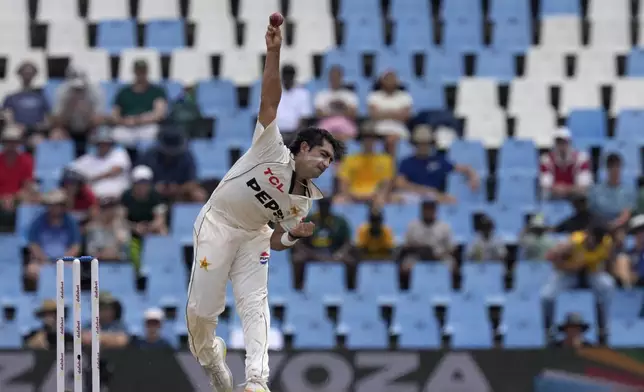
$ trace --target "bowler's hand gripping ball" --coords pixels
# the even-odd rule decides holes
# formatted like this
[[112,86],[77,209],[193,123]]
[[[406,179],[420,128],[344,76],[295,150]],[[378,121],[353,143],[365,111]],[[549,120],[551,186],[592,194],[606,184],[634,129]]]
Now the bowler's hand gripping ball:
[[284,21],[284,17],[278,12],[274,12],[276,13],[271,14],[269,19],[270,25],[274,27],[278,27],[282,25]]

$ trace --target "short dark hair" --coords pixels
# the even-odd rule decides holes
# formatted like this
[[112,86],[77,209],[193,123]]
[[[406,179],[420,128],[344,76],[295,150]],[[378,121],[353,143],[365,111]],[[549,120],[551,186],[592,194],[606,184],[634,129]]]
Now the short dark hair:
[[334,152],[334,160],[338,161],[341,160],[345,153],[345,148],[344,143],[336,139],[331,133],[324,129],[313,127],[309,127],[298,132],[295,138],[290,144],[289,148],[293,155],[297,155],[301,148],[301,143],[306,142],[310,148],[317,146],[321,146],[326,139],[333,148]]
[[606,166],[609,167],[615,166],[617,165],[621,165],[622,161],[620,154],[616,153],[611,153],[607,156],[606,161]]

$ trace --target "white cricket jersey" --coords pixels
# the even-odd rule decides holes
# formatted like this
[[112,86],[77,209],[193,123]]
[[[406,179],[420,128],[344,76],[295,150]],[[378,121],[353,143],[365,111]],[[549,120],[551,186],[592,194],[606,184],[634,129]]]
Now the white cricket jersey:
[[224,221],[231,226],[248,230],[260,230],[270,221],[278,223],[287,231],[292,229],[307,216],[312,205],[312,201],[323,197],[322,193],[312,182],[308,181],[309,194],[305,196],[291,194],[294,178],[295,163],[293,155],[285,145],[275,121],[265,128],[258,122],[254,132],[252,146],[232,167],[215,190],[204,208],[210,207],[209,213]]

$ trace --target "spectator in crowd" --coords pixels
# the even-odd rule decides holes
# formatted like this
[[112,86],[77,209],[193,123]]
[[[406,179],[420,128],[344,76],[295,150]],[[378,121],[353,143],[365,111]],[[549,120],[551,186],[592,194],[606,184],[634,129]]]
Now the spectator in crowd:
[[377,205],[384,203],[388,197],[395,172],[395,164],[391,155],[377,151],[377,146],[379,139],[371,129],[366,129],[362,136],[362,152],[348,155],[341,161],[338,172],[339,191],[335,198],[336,203],[365,202],[375,201]]
[[454,265],[454,260],[453,253],[455,249],[454,239],[449,224],[437,219],[437,204],[435,200],[426,200],[421,203],[420,219],[411,222],[406,233],[400,256],[402,262],[401,267],[402,276],[409,276],[414,264],[419,260],[441,260],[445,262],[452,268]]
[[66,194],[61,190],[55,190],[44,195],[43,200],[47,210],[35,218],[28,231],[28,243],[29,257],[25,272],[25,277],[29,284],[36,284],[41,266],[62,256],[78,256],[81,248],[81,238],[80,229],[75,219],[67,212],[66,203]]
[[332,133],[337,139],[345,141],[356,137],[357,133],[356,118],[359,101],[358,95],[344,85],[343,74],[343,69],[339,66],[333,66],[329,71],[329,88],[319,91],[315,97],[315,107],[317,116],[320,120],[318,127],[325,129]]
[[560,233],[570,233],[583,230],[591,223],[592,218],[589,207],[587,197],[584,195],[576,195],[572,197],[571,202],[575,212],[569,217],[560,222],[554,229],[555,232]]
[[52,116],[52,124],[53,128],[51,137],[59,139],[70,138],[74,141],[79,155],[84,153],[93,129],[102,124],[105,119],[102,112],[105,105],[103,93],[100,88],[90,83],[85,73],[70,65],[66,72],[66,79],[57,90]]
[[32,202],[36,201],[38,197],[34,180],[34,162],[32,156],[28,153],[21,151],[22,139],[23,132],[18,128],[14,126],[9,126],[4,129],[0,135],[0,140],[2,143],[2,148],[0,152],[0,215],[5,214],[12,214],[19,202]]
[[[57,307],[55,299],[45,299],[39,308],[35,310],[35,315],[42,323],[40,327],[29,332],[25,338],[25,347],[30,349],[41,350],[50,350],[56,347],[58,337],[56,327],[56,309]],[[64,341],[68,347],[73,338],[71,333],[64,331]]]
[[67,207],[71,214],[83,225],[89,221],[97,217],[99,212],[99,202],[91,188],[86,182],[84,177],[72,169],[66,169],[63,174],[60,185],[65,192],[67,199]]
[[118,198],[130,186],[129,175],[129,171],[131,167],[131,160],[126,150],[116,145],[113,133],[106,127],[99,128],[94,137],[94,142],[96,145],[96,151],[87,153],[76,160],[72,163],[70,168],[82,175],[91,185],[92,190],[99,199],[106,198]]
[[363,260],[389,260],[393,258],[393,253],[395,249],[395,239],[392,229],[384,223],[384,218],[382,212],[376,209],[372,208],[369,215],[369,220],[358,228],[357,235],[357,239],[356,248],[360,251],[360,255]]
[[396,73],[392,70],[387,70],[380,76],[378,86],[367,98],[370,118],[375,121],[375,130],[378,135],[385,137],[388,152],[395,156],[397,142],[402,139],[405,140],[409,137],[409,132],[406,124],[410,120],[413,101],[411,96],[406,90],[402,89]]
[[154,176],[155,188],[165,199],[175,201],[190,201],[201,202],[206,200],[205,192],[201,187],[197,179],[195,158],[189,149],[187,139],[181,130],[173,128],[166,128],[159,135],[158,142],[145,153],[141,159],[141,164],[151,168]]
[[591,224],[586,230],[573,233],[568,240],[554,247],[547,253],[546,258],[553,263],[556,272],[543,288],[541,294],[544,301],[546,319],[549,324],[552,319],[553,303],[558,293],[564,290],[578,286],[580,273],[585,272],[588,277],[588,282],[595,293],[601,306],[606,307],[614,288],[615,283],[613,279],[605,270],[613,255],[613,240],[605,228],[601,225]]
[[50,110],[50,106],[42,90],[33,86],[33,81],[39,71],[33,62],[26,61],[19,66],[17,73],[21,81],[22,86],[20,90],[14,93],[7,95],[3,105],[4,117],[7,122],[19,126],[22,130],[26,131],[26,137],[29,144],[33,146],[46,137],[46,132],[49,128],[49,122],[48,117]]
[[496,235],[494,222],[487,216],[483,215],[480,221],[479,227],[473,241],[470,244],[466,252],[466,259],[476,261],[502,261],[505,259],[507,252],[504,242]]
[[180,129],[184,131],[191,138],[207,138],[211,127],[204,126],[203,117],[198,104],[196,96],[196,90],[195,86],[186,86],[179,96],[171,103],[170,113],[168,115],[168,119]]
[[[102,349],[118,349],[125,348],[128,344],[130,339],[127,333],[124,325],[120,319],[121,305],[109,292],[101,292],[99,295],[99,322],[101,331],[100,338],[100,344]],[[86,324],[81,336],[83,345],[90,346],[92,337],[91,330],[91,323]]]
[[448,176],[453,170],[467,177],[470,187],[474,191],[478,190],[480,183],[479,177],[474,169],[468,166],[453,163],[442,152],[438,152],[431,128],[427,125],[419,125],[414,130],[412,137],[416,150],[415,154],[404,159],[401,163],[399,172],[396,178],[396,188],[402,192],[403,198],[415,200],[426,197],[432,197],[441,203],[453,204],[457,200],[451,195],[443,193],[445,189]]
[[142,245],[143,238],[149,234],[168,235],[167,220],[167,214],[168,208],[161,196],[152,186],[153,174],[152,169],[146,166],[140,165],[134,168],[132,172],[132,178],[133,186],[123,194],[121,201],[122,206],[125,210],[124,214],[128,222],[131,229],[132,237],[130,244],[130,259],[138,273],[140,268]]
[[318,211],[310,217],[310,221],[315,224],[315,230],[312,236],[302,240],[293,248],[292,256],[294,264],[294,270],[295,276],[303,279],[304,273],[304,263],[311,261],[335,261],[350,264],[356,261],[352,252],[351,229],[347,221],[342,216],[331,213],[331,199],[328,198],[318,199]]
[[112,199],[102,199],[100,207],[100,213],[99,217],[88,225],[87,234],[87,249],[88,253],[101,260],[126,260],[128,257],[129,245],[131,236],[130,229],[124,216],[120,213],[118,200]]
[[631,219],[629,227],[631,233],[634,237],[634,244],[632,248],[619,253],[616,259],[613,269],[614,274],[620,281],[623,287],[629,288],[635,286],[644,286],[644,215],[636,215]]
[[555,342],[555,347],[568,348],[573,348],[573,349],[592,346],[591,343],[584,339],[584,333],[588,330],[589,326],[587,322],[585,322],[580,314],[571,312],[566,315],[565,322],[558,326],[558,333],[563,334],[563,338]]
[[149,308],[144,313],[145,328],[143,336],[139,337],[133,337],[131,340],[131,345],[136,348],[143,349],[171,349],[171,345],[166,339],[161,336],[161,331],[164,320],[164,312],[159,308]]
[[113,119],[116,125],[114,132],[114,137],[117,142],[128,147],[135,147],[139,141],[151,141],[155,139],[159,130],[159,122],[166,116],[167,106],[166,92],[163,88],[151,83],[148,78],[148,66],[145,60],[137,60],[134,64],[135,79],[133,84],[123,87],[117,94],[114,102]]
[[277,112],[277,123],[284,139],[284,142],[287,146],[292,141],[297,131],[305,125],[305,121],[309,118],[313,116],[314,112],[309,91],[305,88],[296,84],[296,69],[291,65],[283,65],[281,75],[283,87],[282,95]]
[[589,158],[587,153],[576,150],[572,147],[570,131],[566,128],[561,128],[555,132],[554,146],[552,150],[542,155],[540,167],[540,184],[542,193],[546,198],[559,199],[567,199],[576,196],[585,194],[592,183],[592,176]]
[[545,260],[547,252],[556,245],[554,238],[548,233],[548,229],[543,214],[537,214],[532,216],[528,225],[523,231],[520,236],[519,242],[520,248],[520,260]]
[[631,217],[631,212],[635,206],[635,190],[633,184],[625,183],[622,178],[622,168],[623,164],[621,156],[615,153],[607,155],[606,162],[607,178],[606,182],[595,184],[592,188],[589,194],[589,202],[591,214],[602,222],[608,226],[609,230],[615,230],[624,227],[628,222]]

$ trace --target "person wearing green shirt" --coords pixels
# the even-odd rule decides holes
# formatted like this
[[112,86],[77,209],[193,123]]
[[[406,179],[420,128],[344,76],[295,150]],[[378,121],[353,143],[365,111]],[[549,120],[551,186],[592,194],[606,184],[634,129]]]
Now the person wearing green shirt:
[[165,118],[167,110],[167,101],[165,89],[149,82],[148,75],[148,66],[145,60],[137,60],[134,64],[134,82],[120,89],[115,97],[113,111],[113,120],[115,124],[114,137],[117,142],[127,147],[135,147],[138,142],[155,140],[159,127],[158,123]]

